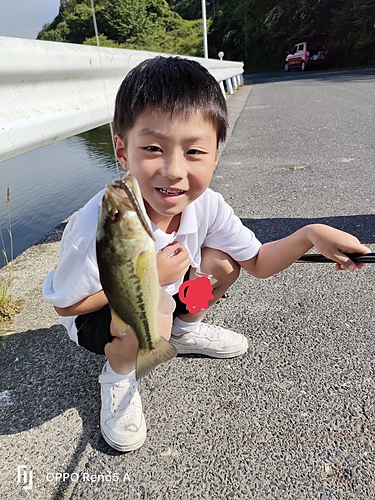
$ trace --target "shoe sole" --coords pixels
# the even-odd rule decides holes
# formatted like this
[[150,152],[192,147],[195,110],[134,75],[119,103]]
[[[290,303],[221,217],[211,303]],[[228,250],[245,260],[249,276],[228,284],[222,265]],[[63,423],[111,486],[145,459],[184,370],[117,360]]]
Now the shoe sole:
[[239,356],[243,354],[247,351],[248,347],[248,342],[246,341],[245,345],[241,344],[236,351],[226,352],[225,351],[221,352],[213,352],[207,353],[208,349],[206,348],[198,349],[200,348],[192,349],[191,347],[178,344],[171,340],[169,341],[176,349],[178,354],[196,354],[203,355],[208,357],[222,359],[226,359]]
[[102,428],[101,429],[101,430],[103,438],[107,443],[109,445],[114,449],[121,452],[129,452],[134,451],[140,448],[144,443],[146,439],[146,433],[138,442],[131,444],[133,445],[122,445],[118,443],[113,442],[104,432]]

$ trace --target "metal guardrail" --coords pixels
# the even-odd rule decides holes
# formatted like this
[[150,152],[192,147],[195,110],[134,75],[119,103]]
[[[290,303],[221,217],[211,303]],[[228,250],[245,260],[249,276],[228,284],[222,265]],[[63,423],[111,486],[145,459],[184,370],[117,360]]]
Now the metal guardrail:
[[[0,161],[108,123],[112,120],[115,96],[122,81],[127,72],[143,60],[158,55],[170,55],[151,52],[121,49],[101,48],[73,44],[0,37]],[[188,57],[199,62],[209,70],[219,83],[224,93],[232,93],[242,81],[243,63],[200,58]]]

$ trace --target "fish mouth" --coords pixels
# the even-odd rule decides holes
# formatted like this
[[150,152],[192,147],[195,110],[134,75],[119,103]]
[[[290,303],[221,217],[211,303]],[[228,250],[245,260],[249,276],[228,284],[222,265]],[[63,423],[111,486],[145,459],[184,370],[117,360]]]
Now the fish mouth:
[[158,188],[157,186],[156,190],[161,193],[167,196],[180,196],[186,193],[186,191],[184,190],[180,190],[172,188]]
[[129,189],[133,192],[136,197],[138,194],[139,189],[138,188],[138,184],[134,176],[128,173],[122,177],[121,178],[114,181],[113,180],[112,186],[117,187],[118,187],[127,193],[128,193]]
[[136,211],[135,208],[124,189],[122,187],[115,185],[112,184],[107,186],[107,192],[106,196],[108,199],[108,193],[112,200],[116,200],[114,204],[118,206],[122,204],[125,209],[127,210]]

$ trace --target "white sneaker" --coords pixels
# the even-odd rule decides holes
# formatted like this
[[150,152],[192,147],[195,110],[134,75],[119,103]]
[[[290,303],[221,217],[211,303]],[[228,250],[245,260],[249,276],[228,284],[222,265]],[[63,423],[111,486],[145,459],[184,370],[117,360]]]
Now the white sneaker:
[[248,348],[248,341],[243,335],[224,328],[203,323],[199,323],[197,329],[192,332],[185,333],[180,336],[175,335],[171,335],[170,342],[176,349],[179,354],[200,354],[216,358],[231,358],[245,353]]
[[103,368],[102,373],[99,377],[99,381],[101,385],[101,397],[102,401],[101,414],[101,429],[103,437],[110,446],[118,451],[125,452],[136,450],[142,446],[146,438],[146,425],[142,409],[142,404],[138,389],[138,383],[135,377],[135,372],[122,376],[111,373],[106,370],[108,360]]

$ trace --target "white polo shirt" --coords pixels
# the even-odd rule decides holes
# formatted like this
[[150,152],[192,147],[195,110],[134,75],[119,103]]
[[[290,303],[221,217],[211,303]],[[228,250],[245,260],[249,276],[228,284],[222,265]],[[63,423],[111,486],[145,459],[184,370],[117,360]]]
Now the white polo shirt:
[[[221,194],[207,189],[200,197],[186,207],[181,216],[180,226],[177,232],[167,234],[152,223],[152,228],[156,243],[156,250],[160,251],[166,246],[176,240],[188,250],[192,261],[190,265],[200,271],[201,253],[202,247],[209,247],[223,251],[237,261],[249,260],[257,254],[261,245],[252,231],[245,227],[229,205],[225,202]],[[68,307],[88,296],[102,290],[96,258],[96,234],[98,222],[98,208],[105,191],[103,190],[96,195],[80,210],[72,215],[64,231],[61,242],[58,266],[55,270],[48,274],[43,284],[43,296],[49,302],[58,307]],[[60,317],[61,322],[66,328],[72,340],[77,341],[77,333],[74,317]],[[183,280],[183,276],[175,283],[163,288],[171,295],[176,294]]]

